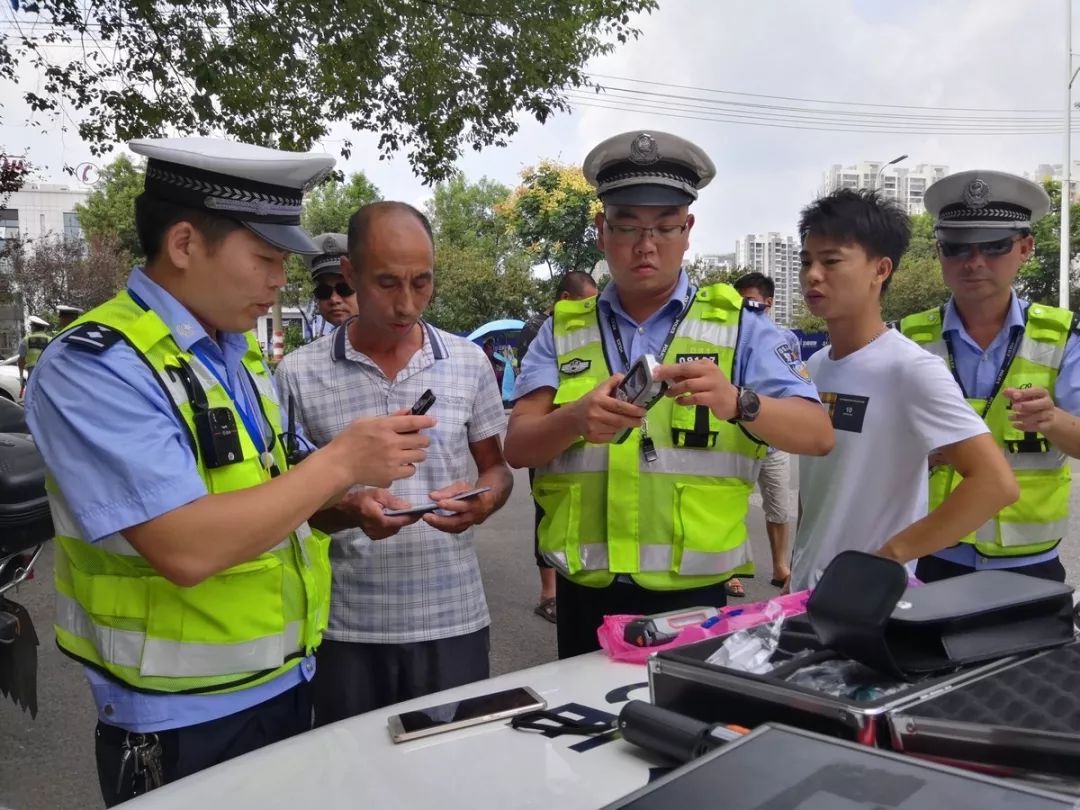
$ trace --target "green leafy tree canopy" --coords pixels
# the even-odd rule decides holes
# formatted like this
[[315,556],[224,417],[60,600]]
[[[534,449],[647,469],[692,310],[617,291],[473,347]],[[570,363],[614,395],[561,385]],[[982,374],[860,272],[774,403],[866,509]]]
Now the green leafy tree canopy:
[[[655,9],[656,0],[435,0],[368,2],[281,0],[266,3],[217,0],[88,3],[77,0],[24,0],[14,17],[15,28],[0,38],[0,78],[11,83],[32,72],[49,79],[23,95],[40,124],[74,108],[83,114],[77,133],[98,154],[130,138],[218,132],[252,143],[302,150],[328,135],[331,123],[346,122],[353,130],[378,133],[381,156],[405,151],[416,172],[432,182],[446,177],[463,148],[502,144],[517,130],[521,112],[543,123],[554,112],[567,109],[565,89],[592,85],[583,69],[587,62],[638,35],[630,15]],[[348,158],[353,145],[346,139],[340,150]]]
[[579,167],[546,160],[533,167],[527,167],[521,173],[522,182],[507,202],[506,209],[511,227],[537,263],[547,264],[551,277],[573,270],[590,272],[603,255],[596,243],[594,222],[595,216],[603,208],[594,190],[585,179]]
[[101,171],[100,179],[87,197],[86,202],[75,206],[75,212],[83,233],[89,238],[102,238],[117,239],[126,252],[135,257],[142,257],[142,251],[136,232],[134,214],[134,201],[142,193],[144,186],[144,166],[135,163],[125,155],[120,155]]

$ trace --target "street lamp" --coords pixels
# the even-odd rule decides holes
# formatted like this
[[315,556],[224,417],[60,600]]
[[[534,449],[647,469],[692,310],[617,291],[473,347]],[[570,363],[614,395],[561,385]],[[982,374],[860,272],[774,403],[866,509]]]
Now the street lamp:
[[908,154],[904,154],[897,157],[885,164],[878,170],[875,183],[875,191],[881,187],[882,178],[882,174],[885,168],[899,163],[907,158]]

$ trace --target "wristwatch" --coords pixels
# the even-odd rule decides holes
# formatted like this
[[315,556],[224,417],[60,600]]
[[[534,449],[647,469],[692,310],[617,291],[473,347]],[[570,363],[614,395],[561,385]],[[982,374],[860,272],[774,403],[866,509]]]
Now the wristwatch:
[[737,391],[736,408],[736,412],[733,421],[745,423],[753,422],[759,415],[761,406],[760,399],[756,392],[749,388],[740,386]]

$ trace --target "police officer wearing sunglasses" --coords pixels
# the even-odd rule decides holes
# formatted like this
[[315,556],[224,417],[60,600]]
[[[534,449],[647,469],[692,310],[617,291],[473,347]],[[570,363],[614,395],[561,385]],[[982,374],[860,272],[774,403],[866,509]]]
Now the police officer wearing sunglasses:
[[[1048,212],[1050,201],[1042,186],[1004,172],[976,170],[945,177],[926,190],[925,207],[935,218],[935,233],[944,279],[953,296],[943,307],[909,316],[900,323],[903,333],[946,361],[972,407],[983,417],[1012,467],[1020,485],[1021,498],[960,543],[919,561],[916,575],[928,582],[978,570],[1002,568],[1062,582],[1066,576],[1057,549],[1068,527],[1070,484],[1069,456],[1080,457],[1080,364],[1076,317],[1072,312],[1020,299],[1012,287],[1021,266],[1035,251],[1031,226]],[[956,471],[931,456],[930,509],[937,508],[959,481]]]
[[319,255],[305,258],[315,284],[314,295],[320,315],[330,327],[337,327],[359,312],[355,292],[345,279],[341,272],[341,258],[347,254],[347,240],[345,234],[333,233],[326,233],[315,237],[313,241],[323,251]]

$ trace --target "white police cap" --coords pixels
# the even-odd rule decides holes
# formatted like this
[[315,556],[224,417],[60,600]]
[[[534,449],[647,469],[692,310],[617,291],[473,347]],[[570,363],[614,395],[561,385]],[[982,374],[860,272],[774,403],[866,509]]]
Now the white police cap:
[[148,157],[144,192],[161,200],[186,207],[204,210],[236,220],[273,246],[297,254],[318,254],[319,249],[299,225],[303,192],[324,178],[334,166],[335,159],[327,154],[289,152],[213,138],[135,139],[127,144],[133,152]]
[[340,257],[347,255],[347,238],[345,234],[335,233],[324,233],[312,238],[316,246],[320,250],[319,254],[304,257],[313,278],[328,273],[340,274]]
[[934,183],[926,190],[924,198],[925,208],[935,217],[935,235],[939,240],[963,243],[973,243],[1006,238],[1021,230],[1028,229],[1048,212],[1051,199],[1039,184],[1009,173],[989,170],[971,170],[950,175]]
[[29,324],[38,326],[49,327],[50,323],[46,320],[35,315],[31,315],[28,319]]
[[591,150],[584,161],[583,172],[587,181],[597,189],[597,194],[603,202],[616,205],[654,206],[677,206],[688,205],[697,199],[698,191],[712,180],[716,172],[715,165],[703,150],[686,139],[664,132],[638,130],[617,135],[607,139]]
[[63,315],[78,315],[82,314],[83,310],[77,307],[66,305],[58,305],[56,309],[58,314]]

